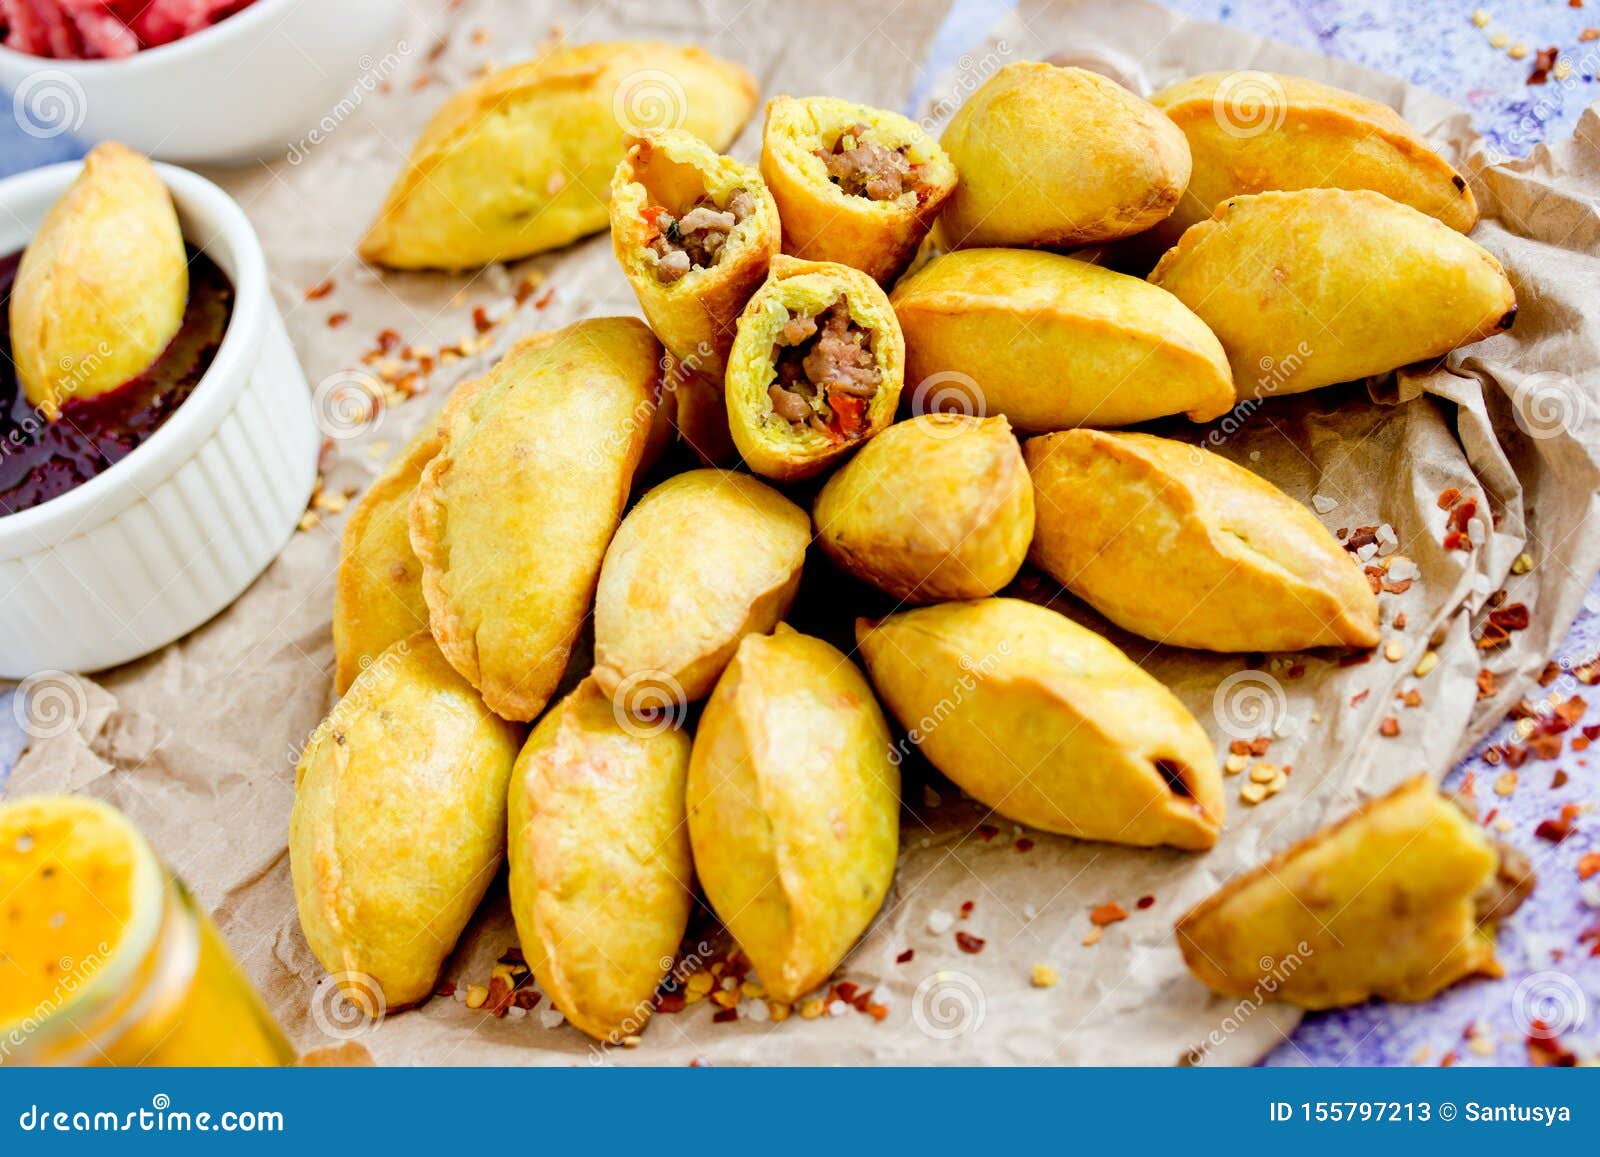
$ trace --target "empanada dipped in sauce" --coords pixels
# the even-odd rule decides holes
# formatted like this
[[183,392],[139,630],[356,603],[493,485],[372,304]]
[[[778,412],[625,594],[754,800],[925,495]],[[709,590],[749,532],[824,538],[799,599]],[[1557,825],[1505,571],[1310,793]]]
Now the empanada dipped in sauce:
[[532,721],[553,694],[590,605],[604,553],[614,533],[654,422],[661,348],[645,325],[633,318],[599,318],[516,344],[494,368],[481,390],[448,403],[441,421],[441,449],[422,474],[410,516],[410,539],[423,568],[423,587],[433,633],[446,657],[482,694],[489,707],[508,719]]
[[[380,473],[354,507],[344,526],[334,600],[332,630],[335,658],[335,691],[342,696],[365,667],[392,644],[430,626],[428,611],[422,588],[422,568],[409,540],[409,512],[422,472],[440,448],[439,415],[429,419],[396,458]],[[464,397],[482,386],[482,379],[460,384],[453,396]]]
[[725,392],[731,437],[747,464],[756,472],[781,482],[814,476],[888,425],[893,419],[904,377],[905,345],[898,320],[878,283],[858,269],[835,263],[811,262],[781,255],[773,260],[768,280],[751,299],[740,318],[726,377]]
[[1502,976],[1493,941],[1499,921],[1514,912],[1536,884],[1530,865],[1520,851],[1491,839],[1459,803],[1442,795],[1429,777],[1419,775],[1221,888],[1178,921],[1176,932],[1186,964],[1203,984],[1225,997],[1263,993],[1308,1009],[1336,1008],[1373,998],[1409,1002],[1426,1000],[1466,976]]
[[854,664],[830,644],[780,625],[772,635],[746,635],[708,702],[695,736],[687,785],[688,825],[697,874],[711,905],[753,965],[770,999],[790,1003],[824,983],[870,924],[891,887],[898,852],[900,775],[891,755],[888,727],[866,680]]
[[54,421],[67,398],[101,395],[140,374],[158,358],[181,328],[188,296],[188,257],[172,197],[147,158],[117,143],[100,143],[85,158],[81,172],[48,212],[20,260],[9,303],[11,353],[24,395],[46,418]]
[[678,360],[708,374],[720,376],[733,343],[739,314],[764,279],[781,242],[778,211],[757,170],[719,154],[690,133],[680,130],[645,130],[628,134],[624,155],[612,179],[610,209],[612,248],[657,336]]
[[1373,647],[1380,641],[1378,601],[1358,563],[1307,509],[1254,473],[1200,447],[1144,434],[1073,430],[1031,439],[1023,449],[1038,498],[1037,524],[1029,559],[1120,627],[1157,642],[1220,652],[1284,651],[1323,646]]
[[1227,353],[1241,398],[1295,393],[1378,374],[1434,357],[1512,326],[1516,310],[1515,292],[1500,263],[1479,245],[1418,210],[1368,190],[1309,189],[1232,197],[1219,206],[1213,218],[1191,227],[1157,265],[1148,280],[1180,298],[1214,331]]
[[1010,583],[1024,562],[1034,530],[1033,488],[1018,443],[1004,417],[981,418],[963,414],[928,413],[888,427],[831,476],[820,492],[813,508],[818,540],[827,555],[846,570],[902,601],[921,603],[986,597]]
[[940,218],[940,237],[952,248],[1005,246],[1071,248],[1128,237],[1156,225],[1172,212],[1190,178],[1190,147],[1178,127],[1153,105],[1110,79],[1085,69],[1018,61],[1001,68],[967,99],[946,127],[940,142],[959,172],[961,181]]
[[472,687],[448,664],[426,632],[419,632],[387,649],[358,678],[309,740],[298,766],[289,834],[290,861],[300,925],[317,959],[358,999],[371,1000],[370,985],[376,982],[390,1011],[424,1000],[431,992],[441,967],[500,866],[505,848],[506,790],[523,733],[488,710]]
[[676,475],[646,493],[623,520],[606,553],[594,604],[594,680],[623,709],[636,699],[647,704],[686,703],[707,696],[745,634],[769,632],[787,614],[797,591],[812,527],[806,512],[775,490],[747,474],[705,468]]
[[1479,216],[1475,199],[1465,180],[1391,107],[1347,91],[1296,76],[1252,71],[1210,73],[1185,79],[1155,94],[1150,101],[1175,122],[1188,140],[1192,159],[1191,179],[1178,206],[1164,226],[1178,232],[1211,216],[1217,205],[1236,195],[1320,187],[1369,189],[1416,208],[1460,232],[1469,233]]
[[718,150],[728,147],[753,110],[757,92],[754,80],[740,67],[694,48],[648,40],[557,46],[536,59],[491,73],[450,98],[427,124],[359,249],[365,260],[396,268],[462,269],[522,257],[559,247],[606,227],[608,185],[623,152],[623,134],[629,128],[659,126],[685,129]]
[[1205,323],[1183,301],[1139,279],[1059,254],[1011,249],[970,249],[939,256],[897,285],[891,298],[906,338],[908,380],[924,388],[959,390],[975,397],[985,413],[1003,413],[1020,432],[1042,432],[1080,425],[1119,426],[1181,413],[1196,421],[1210,421],[1234,406],[1233,379],[1223,347]]
[[1122,844],[1204,850],[1215,844],[1224,816],[1221,776],[1209,737],[1180,701],[1110,642],[1050,609],[1013,598],[944,603],[891,615],[876,623],[858,618],[855,635],[876,690],[929,761],[971,796],[1009,819],[1049,832]]
[[795,98],[780,96],[768,103],[760,167],[782,216],[784,253],[807,260],[837,262],[859,268],[884,285],[890,285],[910,263],[957,184],[956,169],[942,148],[918,124],[899,114],[828,97]]
[[685,817],[685,785],[690,753],[690,738],[665,720],[630,721],[590,679],[585,679],[540,720],[518,756],[509,789],[509,891],[519,942],[540,988],[571,1023],[595,1039],[612,1044],[640,1032],[651,1015],[656,990],[678,952],[692,907],[693,869]]

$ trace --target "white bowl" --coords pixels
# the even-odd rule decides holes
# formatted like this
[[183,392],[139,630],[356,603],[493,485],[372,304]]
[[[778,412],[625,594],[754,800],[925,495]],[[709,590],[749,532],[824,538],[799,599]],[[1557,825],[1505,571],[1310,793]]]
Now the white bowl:
[[177,162],[230,164],[305,150],[308,135],[348,117],[410,50],[397,40],[406,14],[402,0],[257,0],[253,5],[190,37],[115,60],[65,61],[36,57],[0,47],[0,86],[12,94],[15,117],[24,131],[41,139],[71,133],[92,140],[116,140],[153,157]]
[[[93,671],[141,657],[192,630],[231,603],[270,563],[293,533],[313,487],[320,441],[308,387],[270,292],[261,246],[239,205],[209,181],[181,169],[158,164],[157,171],[173,195],[187,241],[202,250],[228,275],[235,289],[234,310],[214,360],[191,394],[147,440],[119,462],[75,488],[35,507],[0,517],[0,675],[16,680],[44,671]],[[20,250],[82,166],[68,162],[0,180],[0,254]]]

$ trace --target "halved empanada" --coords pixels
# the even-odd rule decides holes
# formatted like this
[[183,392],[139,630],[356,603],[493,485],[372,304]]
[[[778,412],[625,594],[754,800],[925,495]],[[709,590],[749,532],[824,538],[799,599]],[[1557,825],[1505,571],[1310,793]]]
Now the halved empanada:
[[628,135],[624,157],[612,178],[610,213],[613,250],[657,336],[680,362],[706,374],[721,375],[734,340],[738,316],[765,276],[780,246],[779,212],[757,170],[719,154],[691,134],[680,130],[646,130]]
[[364,259],[392,267],[461,269],[529,255],[561,246],[606,227],[608,183],[621,157],[624,130],[637,127],[684,128],[720,150],[732,141],[754,107],[756,84],[743,69],[700,50],[660,42],[630,41],[556,47],[537,59],[490,74],[447,100],[425,128],[359,249]]
[[1321,646],[1372,647],[1379,641],[1377,600],[1358,564],[1309,511],[1257,475],[1199,447],[1143,434],[1073,430],[1029,440],[1024,451],[1039,503],[1030,560],[1119,626],[1160,643],[1224,652],[1276,651]]
[[768,280],[751,299],[740,318],[725,383],[729,425],[733,440],[751,470],[782,482],[814,476],[892,422],[903,381],[905,344],[894,312],[878,283],[860,270],[836,263],[804,261],[781,255],[773,260]]
[[440,450],[421,476],[410,516],[410,541],[423,567],[423,586],[433,633],[447,659],[480,691],[489,707],[509,720],[535,719],[555,690],[590,604],[604,554],[617,525],[653,423],[661,348],[643,322],[630,318],[600,318],[519,343],[495,366],[481,390],[451,399],[442,416]]
[[1240,194],[1322,187],[1373,190],[1434,217],[1461,233],[1470,231],[1478,216],[1476,202],[1464,179],[1391,107],[1346,91],[1296,76],[1252,71],[1215,72],[1188,78],[1154,95],[1150,100],[1176,123],[1188,140],[1193,163],[1188,188],[1164,228],[1180,230],[1210,217],[1218,204]]
[[1493,947],[1497,922],[1515,910],[1535,884],[1531,869],[1522,853],[1491,840],[1454,800],[1443,797],[1429,777],[1419,776],[1229,883],[1182,918],[1176,929],[1186,963],[1197,978],[1218,993],[1233,996],[1268,995],[1311,1009],[1338,1007],[1377,997],[1397,1001],[1424,1001],[1466,975],[1502,975]]
[[1511,326],[1517,309],[1514,291],[1500,263],[1486,250],[1432,217],[1367,190],[1309,189],[1229,198],[1211,219],[1187,229],[1179,243],[1163,256],[1148,280],[1174,294],[1212,328],[1226,350],[1241,398],[1294,393],[1385,372],[1432,358]]
[[799,99],[779,96],[768,104],[760,167],[782,214],[783,252],[803,259],[851,264],[887,286],[907,267],[957,184],[956,169],[941,147],[918,124],[896,113],[826,97]]
[[1130,845],[1207,849],[1216,842],[1224,817],[1221,777],[1209,737],[1177,697],[1105,639],[1048,608],[1007,597],[940,604],[889,616],[878,623],[857,620],[857,641],[879,695],[930,762],[968,793],[1003,816],[1046,831]]

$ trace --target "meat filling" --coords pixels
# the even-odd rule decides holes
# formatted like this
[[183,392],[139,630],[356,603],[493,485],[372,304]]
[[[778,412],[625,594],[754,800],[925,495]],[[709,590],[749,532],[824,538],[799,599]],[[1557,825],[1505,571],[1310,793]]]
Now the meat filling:
[[868,410],[879,389],[881,376],[871,349],[871,333],[851,321],[846,300],[842,295],[818,315],[792,315],[776,337],[774,358],[777,380],[767,388],[774,413],[790,423],[795,432],[808,427],[838,442],[858,439],[868,427]]
[[840,134],[832,149],[816,149],[813,154],[824,162],[831,181],[846,193],[876,201],[894,200],[919,188],[917,177],[919,166],[910,163],[905,145],[891,150],[871,140],[869,126],[857,123]]
[[711,196],[704,195],[681,217],[674,216],[662,207],[652,206],[643,212],[656,231],[646,248],[654,261],[657,274],[664,283],[674,283],[693,270],[713,267],[721,257],[730,234],[755,208],[754,198],[745,189],[737,189],[728,198],[726,206],[719,207]]
[[[1482,886],[1474,897],[1475,917],[1479,925],[1506,918],[1516,911],[1533,891],[1537,883],[1537,876],[1528,857],[1518,849],[1502,841],[1494,840],[1493,845],[1498,858],[1495,875]],[[1478,822],[1477,804],[1469,797],[1456,793],[1449,797],[1472,821]]]

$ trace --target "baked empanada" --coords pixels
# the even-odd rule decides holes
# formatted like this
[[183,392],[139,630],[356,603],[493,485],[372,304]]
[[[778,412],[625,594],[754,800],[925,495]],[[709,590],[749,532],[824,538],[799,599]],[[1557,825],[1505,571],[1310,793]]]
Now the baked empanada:
[[668,723],[626,725],[593,680],[585,680],[544,715],[517,758],[509,793],[509,891],[519,942],[542,990],[571,1023],[598,1040],[613,1043],[640,1032],[652,1013],[654,992],[676,956],[692,907],[693,868],[685,819],[685,788],[690,738]]
[[1030,560],[1121,627],[1157,642],[1222,652],[1279,651],[1321,646],[1373,647],[1380,641],[1378,603],[1360,566],[1309,511],[1257,475],[1200,447],[1143,434],[1072,430],[1029,440],[1023,451],[1040,501]]
[[957,184],[956,169],[942,148],[916,123],[896,113],[826,97],[798,99],[782,96],[768,103],[760,167],[781,213],[784,252],[802,259],[850,264],[887,286],[908,266]]
[[917,603],[986,597],[1009,583],[1022,566],[1034,528],[1033,488],[1018,445],[1005,418],[935,413],[911,418],[886,428],[828,480],[817,497],[813,513],[820,545],[838,565],[902,601]]
[[1223,347],[1201,319],[1177,298],[1136,278],[1058,254],[1009,249],[971,249],[936,258],[896,286],[891,299],[906,339],[908,380],[916,383],[958,382],[986,413],[1003,413],[1020,432],[1040,432],[1080,425],[1119,426],[1183,412],[1194,421],[1207,421],[1227,412],[1235,402],[1232,377]]
[[309,740],[298,766],[289,835],[289,853],[299,919],[309,945],[326,968],[358,998],[370,1000],[363,977],[377,983],[391,1012],[429,996],[441,967],[499,867],[505,847],[506,791],[522,730],[494,715],[444,658],[426,632],[420,632],[386,650],[358,678]]
[[626,516],[607,550],[596,594],[594,680],[625,709],[634,695],[652,704],[706,697],[746,633],[767,633],[784,617],[795,597],[810,536],[810,520],[801,508],[755,478],[730,471],[706,469],[678,474],[648,492]]
[[494,72],[448,99],[425,128],[359,249],[366,260],[397,268],[462,269],[554,249],[607,226],[607,186],[622,155],[625,129],[668,126],[689,131],[718,151],[728,146],[753,110],[757,86],[743,69],[700,50],[661,42],[627,41],[555,47],[537,59]]
[[1173,211],[1189,179],[1191,160],[1183,133],[1160,110],[1116,82],[1091,71],[1036,62],[1017,62],[1001,68],[966,101],[945,129],[940,142],[960,174],[960,182],[940,217],[940,235],[950,247],[1033,246],[1068,248],[1128,237],[1160,222]]
[[661,399],[679,439],[707,466],[730,466],[739,460],[739,452],[731,436],[722,375],[703,373],[673,357],[669,351],[664,357]]
[[773,260],[768,280],[752,298],[740,318],[725,384],[731,438],[752,470],[782,482],[813,476],[891,423],[903,382],[905,344],[894,312],[878,283],[858,269],[834,263],[810,262],[781,255]]
[[1212,73],[1188,78],[1154,95],[1150,100],[1176,123],[1188,140],[1193,164],[1188,187],[1166,226],[1178,231],[1210,217],[1218,204],[1239,194],[1321,187],[1373,190],[1434,217],[1459,232],[1470,232],[1479,215],[1475,200],[1464,179],[1391,107],[1346,91],[1296,76],[1249,71]]
[[662,349],[642,321],[601,317],[513,345],[478,391],[452,399],[441,416],[441,449],[422,474],[410,516],[410,542],[423,567],[423,588],[434,636],[446,657],[482,694],[489,707],[509,720],[535,719],[556,688],[591,601],[604,554],[618,523],[642,453],[652,431]]
[[656,335],[678,360],[706,374],[720,376],[733,343],[739,314],[766,276],[771,258],[779,252],[781,234],[777,207],[757,171],[717,152],[683,130],[644,130],[627,135],[624,156],[611,181],[610,221],[613,249]]
[[[409,511],[423,470],[440,449],[441,441],[437,417],[428,420],[399,455],[381,472],[355,506],[344,525],[334,599],[332,629],[335,658],[335,693],[343,695],[362,669],[392,644],[429,627],[428,609],[422,590],[422,567],[411,546],[409,535]],[[468,395],[483,384],[479,379],[458,385],[454,397]]]
[[47,214],[22,256],[9,299],[11,354],[24,395],[48,419],[54,420],[66,399],[103,394],[141,373],[163,352],[182,325],[188,294],[187,252],[172,198],[147,158],[119,144],[108,142],[96,146],[85,158],[81,172]]
[[695,737],[688,779],[688,825],[697,875],[712,906],[753,965],[770,998],[790,1003],[824,982],[869,925],[890,888],[898,851],[899,771],[891,760],[888,728],[868,684],[854,664],[831,645],[780,625],[772,636],[746,635],[708,702]]
[[1221,777],[1208,735],[1178,699],[1107,640],[1049,609],[1013,598],[945,603],[892,615],[877,623],[858,619],[855,634],[875,688],[929,761],[971,796],[1010,819],[1050,832],[1137,846],[1169,845],[1190,850],[1205,850],[1216,842],[1224,817]]
[[1420,211],[1368,190],[1308,189],[1229,198],[1210,220],[1191,227],[1150,273],[1150,281],[1176,295],[1210,326],[1226,351],[1242,398],[1289,394],[1385,372],[1432,358],[1511,326],[1517,309],[1514,291],[1500,263],[1482,247]]
[[1467,975],[1501,976],[1493,945],[1498,921],[1513,913],[1536,883],[1523,854],[1490,838],[1456,802],[1441,795],[1429,777],[1418,776],[1229,883],[1185,915],[1175,927],[1184,958],[1193,974],[1215,992],[1233,997],[1265,993],[1305,1008],[1324,1009],[1362,1002],[1372,997],[1406,1002],[1426,1000]]

